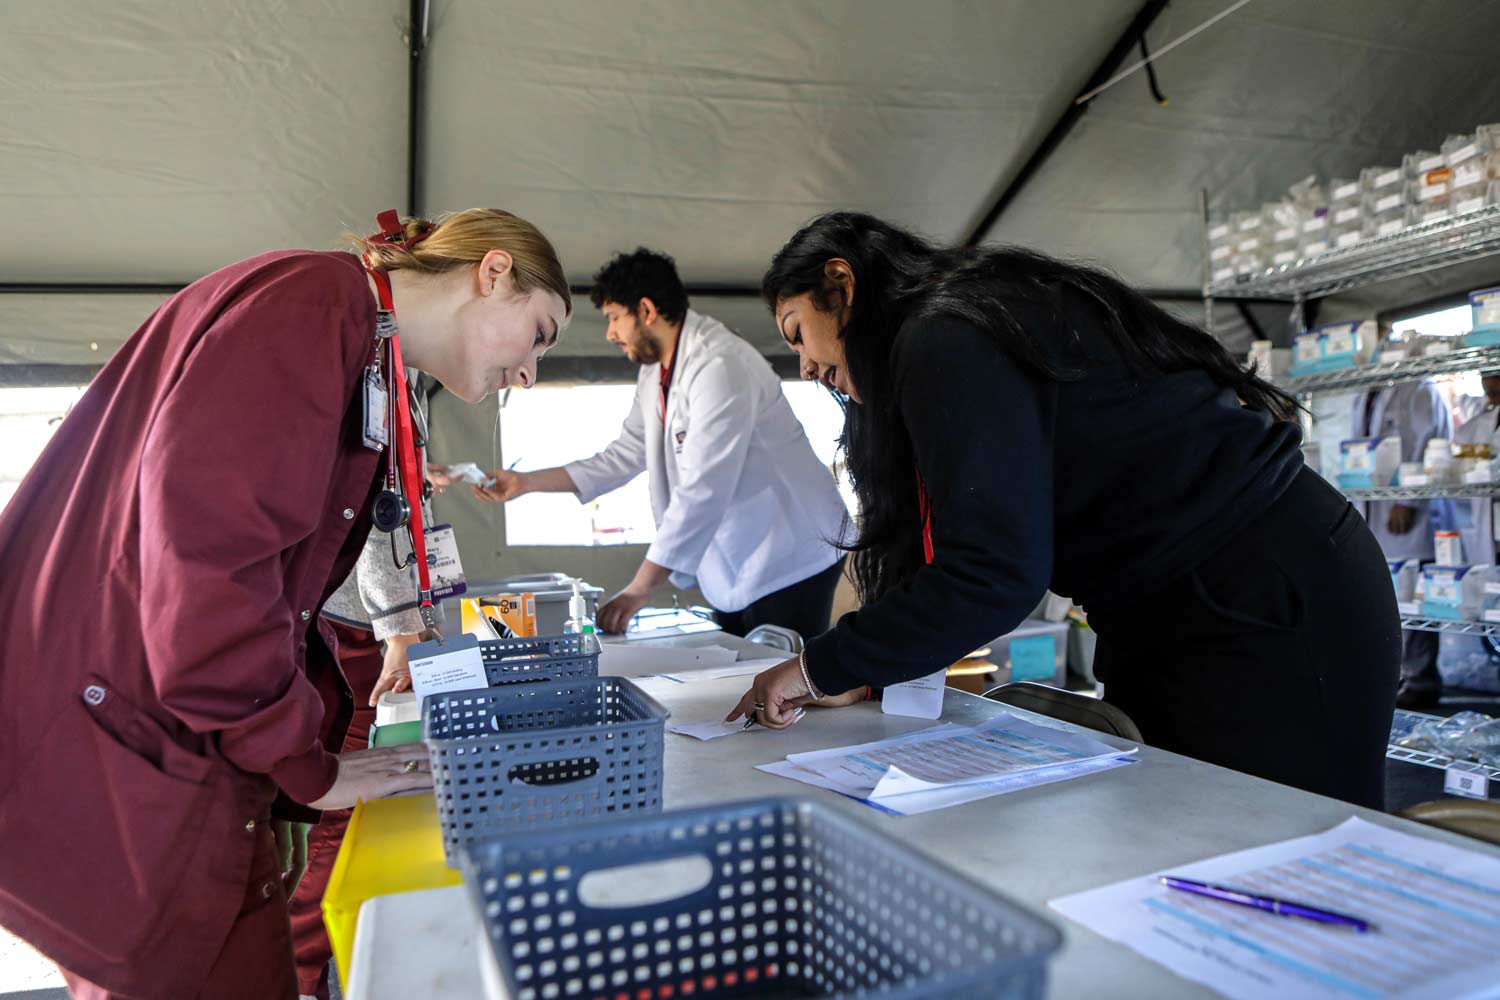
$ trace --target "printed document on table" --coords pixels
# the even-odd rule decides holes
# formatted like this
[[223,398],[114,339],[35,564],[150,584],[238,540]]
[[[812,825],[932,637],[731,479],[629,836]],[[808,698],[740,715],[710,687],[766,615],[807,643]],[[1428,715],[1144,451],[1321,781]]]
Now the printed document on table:
[[[1378,826],[1353,817],[1330,831],[1190,864],[1052,901],[1052,908],[1184,976],[1235,1000],[1302,998],[1396,998],[1403,1000],[1496,996],[1500,991],[1500,858]],[[1369,933],[1282,916],[1167,889],[1156,879],[1161,873],[1227,885],[1253,893],[1294,901],[1369,920],[1376,926]]]
[[963,804],[998,795],[1067,780],[1128,765],[1136,761],[1135,756],[1118,756],[1022,772],[990,780],[883,798],[878,800],[864,798],[844,791],[819,775],[801,768],[787,760],[757,765],[758,770],[840,793],[859,800],[875,809],[895,815],[915,815]]
[[876,800],[985,781],[1034,770],[1115,757],[1130,753],[1081,734],[1038,726],[1004,713],[980,725],[968,728],[946,725],[884,741],[787,756],[788,761],[827,780],[837,789],[858,797]]

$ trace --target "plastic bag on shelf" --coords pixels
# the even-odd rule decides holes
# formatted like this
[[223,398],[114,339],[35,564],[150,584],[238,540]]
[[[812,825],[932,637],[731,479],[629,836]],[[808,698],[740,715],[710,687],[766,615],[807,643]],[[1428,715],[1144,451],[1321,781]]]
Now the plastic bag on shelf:
[[1491,767],[1500,767],[1500,720],[1477,712],[1460,712],[1449,718],[1421,723],[1414,727],[1409,735],[1400,740],[1398,746],[1452,757],[1458,760],[1477,762]]
[[1500,693],[1500,657],[1483,638],[1477,636],[1445,633],[1440,635],[1437,666],[1445,687]]

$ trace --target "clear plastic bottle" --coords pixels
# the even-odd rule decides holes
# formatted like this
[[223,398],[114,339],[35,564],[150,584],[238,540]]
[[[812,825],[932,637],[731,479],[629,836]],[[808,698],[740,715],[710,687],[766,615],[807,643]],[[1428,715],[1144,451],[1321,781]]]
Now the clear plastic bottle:
[[572,594],[569,600],[569,616],[564,625],[564,634],[594,634],[596,630],[594,621],[587,613],[585,599],[581,591],[580,582],[575,578],[572,582]]

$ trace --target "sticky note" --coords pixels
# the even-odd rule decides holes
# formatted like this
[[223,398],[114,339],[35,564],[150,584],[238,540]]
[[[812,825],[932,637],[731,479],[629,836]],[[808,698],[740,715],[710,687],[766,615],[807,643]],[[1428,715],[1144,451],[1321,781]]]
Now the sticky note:
[[1055,637],[1050,635],[1011,639],[1009,646],[1012,681],[1040,680],[1053,679],[1056,674],[1056,656]]

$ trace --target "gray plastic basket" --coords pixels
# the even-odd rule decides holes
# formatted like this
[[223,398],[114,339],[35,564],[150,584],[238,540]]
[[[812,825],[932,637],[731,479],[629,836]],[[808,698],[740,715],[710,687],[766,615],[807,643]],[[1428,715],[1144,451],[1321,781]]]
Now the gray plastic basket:
[[[486,948],[514,1000],[588,998],[868,996],[899,998],[1041,998],[1045,995],[1048,958],[1061,946],[1062,934],[1053,924],[835,809],[810,800],[783,798],[741,802],[505,837],[468,845],[464,858],[466,882],[484,923]],[[701,876],[676,898],[661,900],[665,862],[699,864]],[[631,906],[629,901],[654,894],[660,900]]]
[[505,686],[431,695],[424,700],[422,733],[428,747],[446,856],[456,867],[459,844],[503,831],[563,823],[630,811],[660,811],[664,729],[669,712],[627,679],[610,677]]
[[598,677],[598,661],[601,647],[596,635],[567,635],[481,640],[480,647],[489,687],[521,682],[590,679]]

